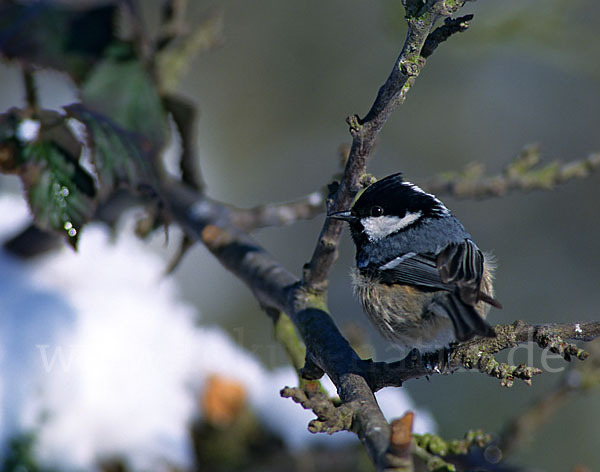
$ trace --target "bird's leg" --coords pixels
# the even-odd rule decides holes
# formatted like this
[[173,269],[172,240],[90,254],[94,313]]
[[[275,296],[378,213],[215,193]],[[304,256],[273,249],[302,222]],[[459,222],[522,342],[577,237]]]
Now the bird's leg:
[[404,359],[405,361],[406,367],[410,369],[413,368],[421,366],[422,358],[420,351],[418,349],[414,348],[413,348]]

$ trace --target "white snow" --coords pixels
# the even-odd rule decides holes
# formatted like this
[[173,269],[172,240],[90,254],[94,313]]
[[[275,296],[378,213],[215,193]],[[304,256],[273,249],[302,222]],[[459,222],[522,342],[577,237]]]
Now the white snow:
[[[136,470],[157,469],[157,463],[189,464],[190,456],[187,428],[190,420],[197,412],[197,399],[205,378],[214,373],[238,379],[248,390],[250,403],[264,421],[283,436],[291,447],[300,448],[314,441],[323,441],[328,445],[355,438],[351,433],[340,433],[333,436],[312,435],[306,431],[308,421],[315,416],[278,393],[283,386],[296,384],[296,376],[291,366],[267,371],[254,356],[237,345],[218,327],[195,324],[198,316],[194,308],[182,300],[174,279],[164,277],[165,262],[125,227],[113,244],[106,228],[91,224],[82,231],[77,254],[68,247],[28,263],[17,261],[0,250],[0,446],[17,431],[39,428],[38,456],[47,463],[60,465],[61,470],[76,468],[92,469],[97,458],[103,455],[124,454]],[[27,207],[20,197],[3,195],[0,199],[0,242],[27,222]],[[395,417],[414,407],[406,393],[399,389],[386,389],[377,395],[385,413]],[[427,413],[417,412],[417,431],[432,431],[435,425]]]

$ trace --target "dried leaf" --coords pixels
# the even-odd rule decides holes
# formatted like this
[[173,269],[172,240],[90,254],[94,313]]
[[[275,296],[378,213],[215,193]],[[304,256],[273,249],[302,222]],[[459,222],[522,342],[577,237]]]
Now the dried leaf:
[[215,374],[208,377],[204,393],[201,402],[203,413],[206,421],[216,426],[226,427],[232,424],[239,415],[246,404],[246,391],[243,385],[237,380],[223,377]]

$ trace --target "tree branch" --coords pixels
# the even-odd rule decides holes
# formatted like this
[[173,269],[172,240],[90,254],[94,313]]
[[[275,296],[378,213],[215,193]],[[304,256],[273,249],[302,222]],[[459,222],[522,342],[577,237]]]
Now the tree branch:
[[229,208],[180,185],[168,185],[161,192],[164,199],[168,203],[173,217],[191,237],[204,243],[223,265],[247,284],[263,307],[267,307],[287,313],[300,333],[308,351],[319,367],[325,371],[337,387],[339,396],[343,403],[357,402],[360,406],[354,413],[353,427],[375,463],[382,467],[387,464],[386,453],[390,435],[389,425],[381,413],[369,386],[363,377],[355,371],[363,362],[340,333],[330,317],[322,300],[304,289],[296,278],[245,233],[233,226]]
[[461,172],[449,173],[435,177],[424,183],[423,187],[437,195],[449,195],[459,198],[486,198],[502,196],[513,190],[529,191],[540,189],[550,189],[571,180],[585,178],[600,168],[600,153],[594,153],[585,158],[565,163],[553,162],[543,166],[539,165],[541,161],[539,147],[531,146],[522,151],[520,155],[503,170],[501,174],[494,176],[484,176],[485,168],[481,165],[475,164],[469,166]]
[[248,232],[264,227],[289,225],[299,220],[310,219],[324,212],[327,195],[326,189],[320,191],[316,191],[294,201],[261,205],[254,208],[246,209],[238,209],[232,210],[232,219],[235,225],[241,229]]
[[[554,162],[541,166],[540,152],[538,146],[531,146],[524,149],[516,159],[508,165],[500,174],[493,176],[485,176],[485,167],[478,163],[469,164],[463,171],[440,174],[420,185],[431,193],[442,195],[450,195],[456,198],[487,198],[500,197],[511,191],[549,190],[570,180],[587,178],[600,168],[600,153],[593,153],[585,158],[564,163]],[[231,207],[232,222],[241,229],[248,232],[265,227],[290,225],[299,220],[311,219],[325,212],[325,203],[336,194],[331,188],[323,188],[298,199],[286,202],[264,204],[253,208],[245,209]]]
[[[553,162],[543,166],[539,165],[541,161],[538,146],[531,146],[524,149],[518,157],[496,176],[485,176],[485,169],[483,165],[476,163],[471,164],[461,171],[441,174],[426,181],[421,186],[431,193],[442,195],[450,195],[456,198],[485,198],[500,197],[511,191],[548,190],[572,180],[587,178],[600,167],[600,153],[594,153],[585,158],[564,163]],[[248,232],[265,227],[290,225],[299,220],[311,219],[325,212],[325,203],[332,198],[331,189],[323,188],[298,199],[287,202],[270,203],[247,209],[231,208],[232,222],[241,229]]]
[[[318,417],[309,425],[312,432],[350,430],[357,434],[378,470],[403,470],[407,468],[406,457],[397,451],[409,443],[401,437],[408,429],[395,422],[395,429],[387,422],[377,404],[373,392],[386,386],[399,386],[406,380],[442,372],[433,358],[413,353],[396,363],[374,362],[360,358],[336,327],[327,309],[326,290],[329,271],[336,258],[342,223],[326,219],[315,249],[301,279],[292,274],[253,240],[246,231],[265,225],[280,224],[314,214],[323,204],[323,194],[312,194],[304,200],[245,211],[237,210],[207,198],[195,174],[194,141],[194,108],[165,94],[177,81],[185,67],[189,55],[213,44],[220,35],[220,16],[216,15],[171,54],[163,47],[158,61],[144,29],[136,0],[122,0],[133,21],[132,28],[139,55],[151,66],[163,86],[164,106],[170,110],[182,137],[182,179],[173,183],[153,160],[158,154],[153,146],[154,136],[139,136],[111,123],[110,119],[79,105],[65,107],[69,115],[87,126],[89,136],[94,126],[106,125],[111,131],[104,138],[123,156],[134,160],[118,164],[125,168],[109,174],[110,187],[125,181],[140,194],[138,198],[153,201],[161,218],[150,219],[149,231],[159,221],[176,221],[185,230],[187,241],[201,241],[222,264],[248,286],[274,323],[276,337],[286,349],[297,371],[305,377],[298,388],[286,388],[282,393],[314,411]],[[434,31],[436,20],[453,15],[465,2],[460,0],[403,0],[408,26],[407,38],[391,72],[364,118],[348,117],[352,142],[341,181],[328,203],[330,210],[347,209],[361,186],[370,179],[364,172],[380,131],[395,108],[402,103],[429,55],[450,36],[467,28],[472,16],[448,20]],[[530,367],[499,364],[493,354],[523,342],[534,341],[569,360],[573,357],[584,360],[587,353],[564,339],[589,340],[600,336],[600,322],[547,325],[533,325],[517,322],[509,326],[497,326],[495,339],[477,339],[457,346],[449,352],[445,368],[451,370],[460,367],[479,370],[500,379],[504,385],[510,386],[516,377],[528,382],[541,371]],[[526,156],[508,168],[505,175],[506,187],[526,188],[552,184],[591,171],[600,161],[596,154],[579,166],[564,166],[553,172],[533,169],[536,163]],[[185,0],[171,0],[166,12],[167,32],[159,41],[164,47],[179,37]],[[336,386],[340,402],[328,398],[314,381],[326,372]],[[38,107],[31,73],[24,74],[29,108]],[[68,163],[77,162],[80,144],[73,136],[77,150],[69,153],[73,157]],[[163,204],[170,213],[163,219]]]
[[[342,403],[358,405],[354,412],[352,427],[363,442],[373,460],[381,468],[395,460],[388,453],[390,427],[378,407],[372,392],[386,386],[399,386],[406,380],[438,373],[425,363],[417,362],[410,358],[391,364],[361,360],[340,333],[333,322],[322,299],[306,288],[288,271],[245,233],[236,228],[232,223],[229,209],[181,185],[172,185],[164,188],[163,194],[175,219],[191,237],[204,243],[223,265],[248,285],[263,307],[268,307],[287,313],[300,333],[310,356],[319,368],[327,373],[336,386]],[[451,354],[448,366],[452,370],[459,367],[476,368],[502,379],[509,385],[512,379],[521,377],[527,380],[536,373],[523,368],[513,372],[503,369],[488,370],[494,354],[523,342],[534,341],[540,345],[563,353],[564,357],[575,356],[581,359],[585,358],[584,352],[562,340],[590,340],[600,335],[600,322],[546,325],[530,325],[517,321],[512,325],[496,327],[498,338],[476,340],[458,346]]]
[[511,387],[515,378],[520,379],[529,385],[533,376],[543,372],[538,369],[522,365],[514,366],[498,363],[492,355],[523,343],[534,342],[543,349],[548,348],[551,352],[559,354],[568,361],[573,357],[584,361],[589,355],[574,344],[566,343],[564,340],[589,341],[600,337],[600,321],[580,323],[550,324],[531,325],[522,321],[517,321],[510,325],[498,325],[494,327],[497,335],[495,338],[477,338],[454,347],[449,354],[447,359],[440,358],[434,359],[411,356],[395,363],[373,362],[370,367],[365,367],[364,372],[374,392],[386,386],[401,386],[403,382],[415,378],[443,373],[436,365],[444,367],[446,372],[460,368],[475,369],[501,380],[501,385]]
[[[329,270],[335,259],[342,226],[336,222],[326,220],[313,256],[300,281],[234,224],[235,216],[231,209],[181,186],[171,185],[165,187],[162,193],[169,205],[174,218],[184,229],[189,236],[204,243],[223,265],[247,284],[261,304],[269,312],[284,312],[290,317],[305,343],[307,355],[304,370],[318,376],[326,372],[336,386],[342,405],[352,406],[351,429],[357,434],[379,471],[403,466],[402,459],[390,451],[391,426],[385,419],[374,398],[373,391],[386,385],[399,385],[403,380],[431,374],[431,370],[422,365],[411,365],[409,360],[399,361],[404,368],[400,369],[393,365],[361,360],[337,329],[327,310],[324,291]],[[343,177],[331,205],[332,209],[347,208],[359,187],[367,161],[380,130],[394,108],[401,103],[424,64],[421,50],[438,16],[448,13],[445,1],[429,2],[424,9],[408,9],[409,32],[405,45],[388,79],[381,89],[370,111],[363,120],[356,117],[349,119],[353,141]],[[324,406],[319,416],[325,416],[327,411],[336,411]],[[338,419],[332,418],[333,424],[338,424]]]

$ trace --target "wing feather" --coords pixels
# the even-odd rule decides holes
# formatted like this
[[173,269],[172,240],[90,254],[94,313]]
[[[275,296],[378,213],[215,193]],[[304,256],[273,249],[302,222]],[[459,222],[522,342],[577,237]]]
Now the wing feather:
[[461,244],[448,246],[437,255],[437,263],[442,281],[446,283],[455,284],[458,289],[461,299],[468,304],[473,305],[479,301],[479,296],[484,267],[484,259],[482,253],[472,240],[467,239]]
[[448,316],[453,323],[457,340],[462,341],[469,339],[475,335],[493,337],[496,333],[483,318],[475,311],[475,306],[480,300],[501,308],[497,301],[480,290],[484,269],[484,259],[482,253],[472,240],[466,239],[461,244],[450,244],[437,254],[426,254],[406,253],[382,265],[375,269],[382,282],[392,284],[402,284],[415,285],[436,290],[444,290],[450,292],[448,296],[439,298],[429,308],[439,315]]
[[394,283],[414,285],[456,293],[463,302],[469,305],[474,305],[481,300],[499,308],[502,306],[494,299],[481,291],[481,285],[484,269],[484,255],[472,240],[466,239],[462,243],[448,245],[437,254],[423,254],[407,253],[391,261],[376,269],[383,283]]
[[390,263],[386,264],[384,270],[379,269],[378,272],[382,282],[391,284],[395,283],[421,286],[435,289],[452,291],[454,286],[443,282],[434,257],[415,254],[407,258],[402,257],[397,265],[390,267]]

